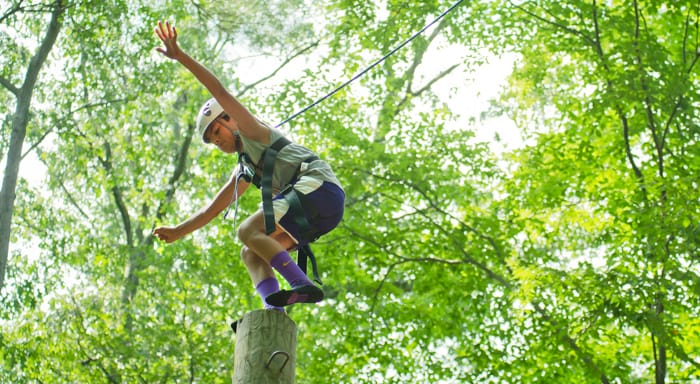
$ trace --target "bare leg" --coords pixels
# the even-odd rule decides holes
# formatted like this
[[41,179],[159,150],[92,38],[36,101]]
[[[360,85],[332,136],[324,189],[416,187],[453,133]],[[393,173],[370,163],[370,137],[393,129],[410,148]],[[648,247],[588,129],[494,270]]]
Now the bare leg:
[[238,230],[238,236],[242,243],[256,255],[263,260],[269,265],[272,258],[279,253],[291,248],[295,245],[293,240],[284,231],[279,228],[273,233],[269,235],[265,234],[264,217],[262,210],[260,210],[242,222]]
[[[314,285],[306,275],[292,259],[287,251],[294,243],[288,234],[279,228],[274,233],[267,235],[264,228],[264,216],[262,211],[258,211],[242,223],[238,231],[239,238],[246,246],[248,250],[244,256],[246,258],[258,256],[258,258],[268,266],[264,267],[259,266],[257,261],[245,262],[254,282],[267,278],[273,269],[279,272],[291,286],[292,290],[284,290],[265,296],[265,303],[276,307],[280,307],[300,302],[314,303],[323,299],[323,291]],[[261,288],[272,281],[262,280]]]
[[256,254],[249,248],[247,246],[243,246],[241,253],[241,257],[246,267],[253,284],[256,286],[262,281],[268,278],[275,277],[273,270],[268,262],[264,260]]

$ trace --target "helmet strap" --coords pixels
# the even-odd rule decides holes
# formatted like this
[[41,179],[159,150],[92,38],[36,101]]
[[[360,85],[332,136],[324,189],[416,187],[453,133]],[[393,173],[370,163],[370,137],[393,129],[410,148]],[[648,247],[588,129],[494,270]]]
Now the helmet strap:
[[233,131],[229,128],[227,126],[227,129],[229,129],[234,137],[235,143],[235,148],[236,152],[240,154],[242,150],[242,141],[240,137],[240,133],[237,131]]

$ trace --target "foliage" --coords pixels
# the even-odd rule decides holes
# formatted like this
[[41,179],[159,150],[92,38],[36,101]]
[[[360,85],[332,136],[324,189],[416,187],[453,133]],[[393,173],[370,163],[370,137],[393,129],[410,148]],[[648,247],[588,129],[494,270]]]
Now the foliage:
[[[698,246],[700,242],[698,116],[698,3],[689,2],[589,2],[571,1],[465,1],[439,23],[358,81],[281,127],[297,140],[315,150],[334,167],[347,193],[346,214],[341,226],[315,243],[328,299],[317,305],[291,307],[289,314],[299,326],[296,377],[302,383],[377,383],[689,382],[700,375]],[[199,105],[210,96],[187,72],[155,55],[152,28],[158,19],[174,20],[187,51],[212,69],[260,118],[281,121],[389,51],[448,7],[450,2],[274,1],[270,2],[94,1],[69,1],[61,34],[35,92],[27,141],[46,169],[46,182],[38,185],[19,180],[13,228],[14,246],[0,308],[0,383],[71,382],[229,382],[235,341],[227,323],[262,306],[239,259],[233,224],[222,219],[171,246],[156,242],[150,233],[155,224],[179,222],[207,202],[227,179],[235,160],[201,145],[192,125]],[[518,58],[506,86],[484,116],[506,115],[527,138],[523,147],[501,154],[475,139],[479,122],[456,108],[439,86],[465,87],[472,70],[488,60],[476,52],[515,54]],[[43,30],[31,6],[0,22],[1,78],[17,80],[30,52],[23,34]],[[460,51],[459,61],[425,65],[438,51]],[[242,198],[239,215],[251,214],[260,202],[254,191]],[[2,115],[1,153],[5,153],[11,111]]]

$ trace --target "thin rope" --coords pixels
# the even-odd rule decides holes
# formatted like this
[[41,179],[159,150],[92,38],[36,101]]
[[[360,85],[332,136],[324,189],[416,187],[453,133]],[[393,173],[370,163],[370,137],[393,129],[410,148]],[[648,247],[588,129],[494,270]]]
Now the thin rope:
[[332,91],[326,95],[289,117],[285,120],[275,126],[277,128],[283,125],[314,107],[335,94],[345,87],[359,78],[402,48],[440,20],[460,4],[464,0],[458,0],[439,16],[405,41],[378,60]]

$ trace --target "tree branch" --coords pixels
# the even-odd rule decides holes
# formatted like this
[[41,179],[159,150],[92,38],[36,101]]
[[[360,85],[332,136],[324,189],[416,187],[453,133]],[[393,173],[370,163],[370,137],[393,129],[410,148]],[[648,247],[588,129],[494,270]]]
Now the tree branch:
[[257,86],[263,82],[277,75],[278,72],[288,65],[291,61],[307,52],[313,48],[318,46],[319,42],[317,41],[312,43],[305,47],[301,48],[288,57],[276,68],[269,74],[254,82],[250,84],[246,85],[239,90],[238,96],[241,96],[251,89]]
[[[66,119],[68,115],[69,116],[82,110],[87,109],[120,103],[126,103],[132,101],[136,99],[137,98],[133,97],[129,98],[123,98],[111,100],[105,100],[97,102],[89,103],[83,105],[75,109],[68,112],[66,116],[63,117],[58,120],[59,123]],[[36,142],[32,143],[30,147],[22,154],[22,158],[26,157],[30,153],[40,145],[46,137],[54,131],[55,125],[45,130],[43,134],[39,138]]]
[[418,96],[424,92],[430,89],[435,83],[443,78],[449,74],[459,66],[459,64],[454,64],[448,68],[440,73],[419,89],[415,91],[411,91],[411,96]]
[[642,190],[645,200],[647,200],[647,193],[643,175],[641,171],[634,160],[634,156],[631,151],[629,123],[626,116],[619,105],[616,105],[616,110],[621,120],[623,128],[623,137],[625,144],[625,151],[627,158],[633,169],[633,171],[638,181],[641,190]]
[[66,195],[70,204],[74,206],[78,211],[81,215],[81,216],[87,220],[91,219],[90,218],[85,211],[83,211],[71,194],[67,189],[62,179],[58,179],[59,185]]
[[165,211],[165,206],[172,202],[175,192],[175,186],[185,171],[186,167],[187,154],[192,141],[193,134],[195,130],[194,124],[189,124],[186,131],[186,134],[175,156],[174,162],[176,165],[171,176],[168,181],[165,198],[160,202],[156,212],[156,220],[159,221],[164,217]]
[[[551,26],[564,31],[570,34],[580,38],[588,45],[595,46],[595,40],[589,37],[582,32],[566,25],[567,23],[564,21],[556,20],[549,20],[542,16],[538,15],[522,6],[514,3],[510,0],[507,1],[515,8],[537,20]],[[553,14],[545,9],[548,14],[552,15]],[[595,6],[595,0],[594,3],[594,8]]]
[[547,310],[543,306],[542,302],[533,299],[533,308],[548,322],[557,330],[559,331],[564,342],[575,354],[579,358],[583,361],[586,368],[600,378],[601,382],[604,384],[609,384],[610,381],[600,367],[595,363],[594,358],[579,347],[575,339],[570,336],[568,328],[566,324],[562,324],[551,317]]
[[[109,383],[116,384],[121,383],[120,377],[116,374],[111,374],[99,358],[93,358],[87,351],[79,337],[76,342],[81,353],[87,357],[81,362],[81,365],[86,366],[93,364],[96,364],[98,368],[106,377]],[[74,296],[69,296],[75,308],[72,313],[78,317],[78,321],[76,322],[82,331],[80,335],[88,335],[89,333],[83,323],[87,321],[80,310],[80,306],[77,302]]]
[[412,97],[418,97],[423,93],[431,89],[434,84],[449,74],[455,69],[459,66],[459,64],[455,64],[440,73],[426,84],[422,87],[416,91],[414,91],[409,88],[404,96],[397,104],[396,109],[394,113],[395,118],[400,112],[403,106],[409,99],[409,95]]
[[[445,211],[439,208],[439,205],[428,196],[428,194],[416,185],[401,179],[394,179],[384,176],[374,174],[367,170],[358,168],[357,172],[361,172],[375,178],[401,184],[412,189],[420,194],[429,203],[429,207],[440,214],[459,223],[461,227],[474,234],[478,237],[488,242],[495,253],[501,259],[503,259],[503,255],[494,239],[482,233]],[[498,282],[502,285],[508,288],[512,288],[512,284],[505,278],[493,270],[483,263],[478,261],[464,249],[463,244],[458,243],[456,238],[453,233],[454,230],[447,229],[440,225],[434,222],[432,218],[423,210],[415,210],[424,217],[441,233],[452,242],[456,250],[462,254],[464,262],[472,265],[483,272],[490,278]],[[393,198],[385,195],[384,198]]]
[[[684,34],[683,32],[682,55],[682,61],[683,65],[688,67],[685,72],[689,76],[700,58],[700,51],[698,45],[697,38],[700,27],[698,21],[695,22],[696,44],[693,51],[693,58],[691,64],[687,65],[687,60],[688,40],[691,28],[690,19],[692,9],[690,7],[686,16]],[[662,137],[662,141],[666,143],[666,138],[671,129],[672,123],[685,99],[684,94],[678,95],[678,97],[664,126]],[[695,12],[697,13],[700,6],[700,2],[697,2]],[[670,156],[674,156],[672,152]]]
[[0,17],[0,24],[2,24],[5,20],[9,18],[23,9],[21,5],[22,5],[22,0],[21,0],[15,4],[14,5],[14,6],[9,9],[1,16]]
[[1,85],[7,89],[15,96],[19,96],[20,89],[10,82],[11,81],[3,76],[0,76],[0,85]]
[[[110,193],[111,193],[120,215],[126,238],[126,244],[129,248],[133,248],[134,244],[132,227],[127,205],[126,206],[120,186],[115,181],[114,185],[110,189]],[[113,167],[112,158],[112,152],[110,143],[105,139],[102,144],[105,153],[104,158],[97,157],[98,159],[108,175],[112,176]]]
[[462,220],[456,217],[450,213],[442,209],[438,203],[416,184],[399,177],[395,178],[376,174],[366,169],[355,169],[355,172],[364,173],[371,177],[382,180],[403,185],[415,191],[425,199],[433,210],[454,221],[469,232],[474,234],[478,237],[488,242],[498,257],[503,261],[503,255],[496,241],[491,237],[482,233],[475,228],[469,225]]
[[657,167],[660,177],[664,177],[664,163],[663,152],[664,142],[660,140],[653,110],[652,102],[649,93],[649,88],[646,82],[646,73],[644,69],[644,64],[641,56],[640,41],[640,25],[641,13],[638,6],[638,0],[633,1],[635,21],[633,46],[635,51],[635,58],[640,79],[640,83],[644,96],[644,107],[646,114],[648,126],[651,132],[654,144],[657,154]]
[[415,72],[420,64],[421,64],[427,50],[430,45],[446,26],[446,21],[444,18],[434,29],[431,33],[426,40],[426,45],[420,49],[416,49],[414,59],[411,65],[406,72],[402,77],[406,80],[407,84],[406,89],[409,94],[412,87],[412,83],[415,76]]
[[[637,165],[631,150],[629,122],[621,105],[615,102],[614,108],[617,113],[622,125],[623,133],[623,139],[625,143],[625,153],[642,192],[646,201],[647,194],[644,177],[640,169]],[[610,74],[610,69],[607,63],[607,59],[602,47],[600,31],[600,26],[598,20],[597,2],[594,0],[592,6],[592,15],[594,27],[594,35],[593,46],[597,54],[603,68],[606,74]],[[609,77],[605,77],[606,87],[611,94],[614,94],[614,86],[613,82]]]
[[[79,205],[65,185],[62,178],[56,177],[58,183],[62,190],[66,195],[70,204],[76,208],[82,217],[89,220],[90,218],[89,216]],[[93,147],[92,143],[88,140],[85,134],[78,129],[75,130],[75,131],[79,137],[83,138],[87,142],[90,147]],[[48,165],[45,160],[44,160],[39,156],[41,162],[48,167]],[[101,161],[104,159],[97,158]]]
[[353,238],[360,239],[374,246],[382,253],[391,256],[399,260],[395,262],[390,263],[379,284],[374,291],[371,308],[370,311],[373,312],[378,300],[379,292],[381,291],[393,269],[403,264],[410,263],[417,263],[426,262],[447,264],[451,265],[470,264],[469,260],[456,260],[442,259],[433,257],[415,258],[400,256],[384,243],[376,240],[374,238],[354,230],[348,226],[344,226],[345,229],[352,234]]

